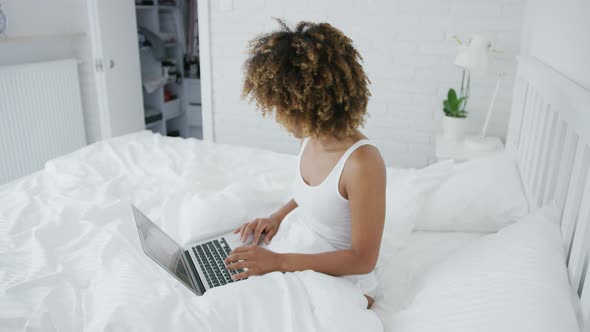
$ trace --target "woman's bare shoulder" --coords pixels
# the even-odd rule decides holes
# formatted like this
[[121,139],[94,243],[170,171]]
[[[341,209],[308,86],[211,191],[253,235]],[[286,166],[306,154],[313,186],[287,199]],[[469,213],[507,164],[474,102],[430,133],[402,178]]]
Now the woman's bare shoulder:
[[385,176],[385,163],[378,148],[372,144],[367,144],[356,149],[350,156],[345,166],[346,173],[353,174],[365,174],[365,176],[373,176],[380,177]]

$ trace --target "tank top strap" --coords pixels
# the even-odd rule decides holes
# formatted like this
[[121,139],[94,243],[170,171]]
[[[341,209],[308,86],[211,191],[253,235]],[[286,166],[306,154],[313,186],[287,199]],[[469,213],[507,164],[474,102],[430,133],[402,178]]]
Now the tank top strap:
[[357,150],[360,147],[366,145],[375,145],[368,139],[361,139],[348,148],[347,150],[340,159],[334,168],[333,174],[339,183],[340,179],[340,178],[347,160],[353,152]]
[[300,150],[298,155],[298,159],[300,162],[301,158],[301,157],[306,146],[309,140],[309,138],[305,138],[301,144]]

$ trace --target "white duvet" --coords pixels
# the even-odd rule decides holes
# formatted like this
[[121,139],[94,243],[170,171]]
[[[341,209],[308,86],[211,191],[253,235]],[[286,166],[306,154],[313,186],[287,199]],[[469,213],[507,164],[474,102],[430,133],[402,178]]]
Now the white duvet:
[[[296,157],[259,150],[162,137],[145,131],[89,146],[79,151],[48,162],[42,171],[0,187],[0,330],[56,331],[382,331],[381,322],[373,311],[364,309],[366,302],[358,287],[345,278],[337,278],[310,271],[294,273],[273,273],[211,290],[201,297],[197,297],[142,253],[129,204],[133,203],[176,240],[184,245],[238,225],[254,217],[266,215],[288,199]],[[315,250],[321,245],[293,214],[283,225],[273,244],[276,250]]]

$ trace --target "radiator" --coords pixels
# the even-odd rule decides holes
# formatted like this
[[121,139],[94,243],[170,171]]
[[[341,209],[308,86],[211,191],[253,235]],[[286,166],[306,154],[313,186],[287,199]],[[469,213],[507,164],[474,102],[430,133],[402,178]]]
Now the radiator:
[[9,66],[0,66],[0,184],[4,183],[43,168],[44,163],[50,159],[73,151],[85,145],[86,141],[82,112],[77,64],[77,60],[62,60],[58,61]]

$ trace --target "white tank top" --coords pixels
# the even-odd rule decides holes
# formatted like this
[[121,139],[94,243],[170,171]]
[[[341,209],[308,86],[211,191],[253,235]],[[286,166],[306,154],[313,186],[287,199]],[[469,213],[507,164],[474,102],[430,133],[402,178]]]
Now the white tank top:
[[[298,205],[299,212],[305,225],[328,242],[337,249],[343,250],[352,248],[351,237],[351,215],[349,201],[340,194],[339,187],[340,178],[346,162],[352,153],[358,148],[365,145],[374,145],[368,139],[362,139],[350,146],[321,184],[314,186],[310,186],[305,182],[301,173],[301,158],[309,139],[305,139],[299,152],[297,172],[293,187],[293,198]],[[376,285],[376,280],[373,273],[357,277],[353,280],[358,281],[361,288],[367,295],[373,295]]]

